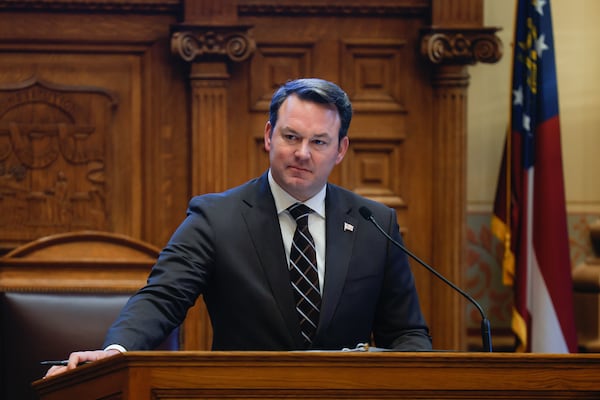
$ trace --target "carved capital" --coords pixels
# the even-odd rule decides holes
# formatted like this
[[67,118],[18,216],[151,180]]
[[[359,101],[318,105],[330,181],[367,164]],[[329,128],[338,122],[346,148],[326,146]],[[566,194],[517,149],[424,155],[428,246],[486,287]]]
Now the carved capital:
[[180,29],[174,32],[171,37],[171,47],[172,53],[179,56],[184,60],[188,62],[193,62],[218,59],[228,59],[235,62],[240,62],[249,58],[255,50],[256,46],[255,42],[249,33],[249,27],[243,26],[203,26],[181,25],[175,28]]
[[502,56],[503,52],[501,40],[495,34],[498,28],[483,28],[473,29],[469,28],[453,29],[442,29],[431,28],[423,32],[421,43],[421,53],[431,62],[435,64],[448,64],[461,65],[474,64],[478,62],[491,63],[496,63]]

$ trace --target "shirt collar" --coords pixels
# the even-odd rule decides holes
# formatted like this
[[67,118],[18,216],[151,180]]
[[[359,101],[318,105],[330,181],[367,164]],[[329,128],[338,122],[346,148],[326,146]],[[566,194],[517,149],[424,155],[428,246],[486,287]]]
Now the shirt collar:
[[[299,201],[285,191],[281,186],[277,184],[272,176],[271,169],[268,170],[268,181],[275,203],[278,215],[285,211],[291,205]],[[326,184],[316,195],[302,203],[313,209],[315,213],[325,218],[325,208]]]

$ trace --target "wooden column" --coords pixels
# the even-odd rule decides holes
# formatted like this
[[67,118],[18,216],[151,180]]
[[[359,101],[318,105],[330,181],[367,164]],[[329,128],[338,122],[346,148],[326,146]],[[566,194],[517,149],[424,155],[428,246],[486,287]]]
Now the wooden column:
[[191,127],[192,136],[191,161],[192,195],[197,194],[222,191],[226,188],[227,166],[226,158],[227,154],[227,85],[228,81],[227,66],[225,62],[202,62],[192,64],[190,76],[192,116]]
[[[227,161],[229,132],[227,107],[228,103],[228,87],[230,76],[227,69],[231,62],[242,62],[249,58],[255,50],[255,43],[249,34],[249,26],[237,24],[236,0],[218,0],[196,1],[188,0],[184,2],[185,18],[184,23],[174,26],[171,41],[172,52],[190,64],[189,83],[190,83],[191,149],[190,159],[191,195],[222,191],[228,188],[228,165]],[[209,318],[203,303],[200,299],[189,312],[183,327],[183,350],[210,350],[212,339],[212,331]]]
[[[445,276],[460,287],[463,287],[466,213],[466,112],[468,76],[465,66],[444,66],[437,69],[434,82],[433,127],[433,195],[434,199],[433,206],[433,264]],[[439,289],[432,289],[432,307],[435,326],[444,327],[441,337],[445,342],[438,347],[450,349],[465,349],[465,336],[464,299],[453,291],[434,282]]]
[[[479,61],[491,63],[497,62],[502,54],[501,41],[495,36],[496,28],[481,28],[483,6],[480,0],[462,0],[460,5],[443,0],[434,0],[432,4],[432,26],[423,30],[421,43],[422,54],[433,66],[432,72],[433,98],[432,112],[433,128],[433,202],[432,218],[434,222],[432,244],[432,264],[445,276],[460,287],[464,287],[466,232],[467,91],[469,83],[468,66]],[[430,323],[435,339],[434,347],[442,349],[466,349],[465,299],[440,282],[436,280],[432,282],[431,298],[432,314]]]
[[248,27],[235,25],[197,25],[183,24],[176,27],[179,31],[173,33],[171,43],[173,52],[190,63],[191,111],[191,174],[192,180],[191,185],[192,195],[210,192],[221,191],[227,188],[227,138],[228,128],[227,124],[228,62],[242,62],[250,57],[255,47],[254,41],[248,34]]

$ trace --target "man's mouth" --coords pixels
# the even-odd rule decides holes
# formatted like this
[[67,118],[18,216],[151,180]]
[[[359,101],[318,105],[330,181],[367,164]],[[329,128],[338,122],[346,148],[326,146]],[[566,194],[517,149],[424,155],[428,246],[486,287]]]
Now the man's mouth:
[[295,166],[291,166],[288,168],[294,172],[305,173],[310,173],[311,171],[307,169],[301,167]]

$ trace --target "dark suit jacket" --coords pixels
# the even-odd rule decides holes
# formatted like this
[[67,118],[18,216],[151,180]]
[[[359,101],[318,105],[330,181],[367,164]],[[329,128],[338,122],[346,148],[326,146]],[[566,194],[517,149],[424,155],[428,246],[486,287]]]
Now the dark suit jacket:
[[[198,196],[190,201],[187,217],[176,231],[159,257],[149,277],[147,285],[132,297],[107,335],[105,345],[119,343],[129,350],[153,349],[170,331],[181,323],[199,295],[203,294],[213,327],[213,350],[293,350],[303,348],[276,209],[265,172],[261,177],[223,193]],[[358,211],[361,206],[367,206],[384,229],[397,240],[401,240],[394,210],[328,183],[326,198],[326,264],[320,321],[313,344],[314,349],[336,350],[375,340],[375,346],[405,350],[426,350],[431,348],[431,340],[421,312],[412,274],[405,254],[390,244],[372,224],[361,217]],[[344,229],[344,223],[352,225],[354,230]]]

